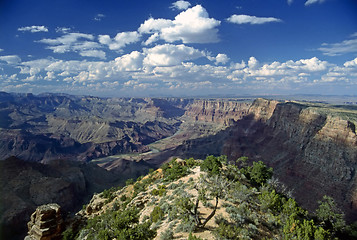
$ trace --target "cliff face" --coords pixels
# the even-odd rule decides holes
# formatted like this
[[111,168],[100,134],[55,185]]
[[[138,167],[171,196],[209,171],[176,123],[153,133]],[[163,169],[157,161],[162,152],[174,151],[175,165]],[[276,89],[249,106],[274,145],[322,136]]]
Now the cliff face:
[[294,195],[301,204],[311,210],[315,208],[317,201],[321,199],[323,195],[333,196],[341,208],[346,212],[349,219],[355,219],[357,211],[357,178],[355,172],[357,165],[357,139],[354,122],[350,120],[342,110],[328,109],[321,107],[313,107],[292,102],[280,103],[273,101],[258,99],[253,104],[249,111],[249,115],[229,130],[230,137],[222,141],[222,152],[234,160],[241,156],[246,155],[258,160],[262,160],[274,168],[277,178],[294,191]]
[[187,116],[197,121],[201,121],[218,123],[228,125],[232,120],[236,121],[240,119],[247,114],[251,103],[245,102],[240,102],[232,100],[224,100],[196,100],[186,108],[185,116]]

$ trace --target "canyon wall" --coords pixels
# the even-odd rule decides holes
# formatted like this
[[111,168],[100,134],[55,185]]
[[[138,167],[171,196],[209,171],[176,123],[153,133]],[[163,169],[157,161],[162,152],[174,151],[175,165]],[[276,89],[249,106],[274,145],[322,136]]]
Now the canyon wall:
[[212,122],[225,125],[229,125],[231,121],[236,121],[247,115],[251,103],[249,102],[225,99],[216,99],[208,100],[202,99],[200,100],[195,100],[185,108],[185,116],[186,116],[197,121]]
[[239,122],[229,130],[229,137],[223,140],[222,153],[227,155],[233,160],[245,155],[257,160],[261,160],[274,168],[276,177],[290,188],[297,199],[303,206],[311,210],[317,208],[317,202],[324,195],[332,196],[350,220],[356,220],[357,206],[357,178],[355,172],[357,165],[357,138],[355,128],[355,120],[357,115],[347,110],[320,106],[312,106],[290,102],[281,103],[259,99],[253,103],[246,118]]
[[[247,156],[252,160],[261,160],[273,168],[275,173],[274,177],[291,189],[298,202],[303,206],[311,211],[317,207],[318,201],[322,199],[323,195],[328,195],[334,198],[338,205],[346,214],[348,220],[357,220],[357,178],[355,173],[357,166],[357,139],[356,132],[357,108],[349,106],[337,106],[318,104],[277,101],[262,99],[256,99],[248,110],[244,107],[244,114],[226,128],[213,135],[187,140],[175,149],[174,156],[204,158],[208,155],[227,155],[229,160],[233,161],[242,156]],[[216,110],[212,107],[208,111],[207,106],[218,106],[219,104],[200,103],[191,108],[192,113],[184,113],[190,116],[198,115],[197,119],[209,122],[214,121]],[[227,114],[225,121],[229,121],[233,114]]]

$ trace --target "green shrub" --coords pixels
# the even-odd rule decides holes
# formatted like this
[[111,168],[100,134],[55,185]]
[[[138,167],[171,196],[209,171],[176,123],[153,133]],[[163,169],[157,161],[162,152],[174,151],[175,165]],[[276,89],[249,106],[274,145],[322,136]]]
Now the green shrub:
[[173,181],[185,176],[189,173],[189,168],[186,166],[179,164],[175,159],[171,161],[171,162],[163,164],[161,167],[163,171],[164,177],[165,180],[169,181]]
[[328,196],[324,196],[322,201],[319,201],[319,206],[315,213],[316,213],[317,218],[322,222],[325,228],[330,229],[335,233],[342,230],[345,225],[344,216],[341,212],[336,206],[334,201],[333,198],[332,198]]
[[87,230],[87,234],[86,236],[88,240],[93,239],[111,239],[115,238],[120,239],[145,240],[153,239],[156,235],[156,231],[150,229],[151,222],[149,221],[139,224],[139,210],[134,208],[130,208],[122,211],[108,212],[88,220],[86,228]]
[[62,234],[62,239],[65,240],[71,240],[75,239],[76,234],[74,233],[72,228],[69,228],[65,230]]
[[170,240],[174,239],[174,234],[172,230],[173,229],[166,229],[166,231],[162,232],[160,236],[160,240]]
[[199,165],[197,161],[193,158],[188,158],[190,159],[186,159],[186,163],[187,167],[191,168],[195,166],[198,166]]
[[127,200],[127,197],[124,193],[120,198],[121,201],[124,202]]
[[222,167],[222,163],[220,160],[222,159],[212,156],[214,155],[209,155],[211,156],[207,156],[205,160],[202,162],[201,166],[201,170],[208,172],[210,174],[214,175],[219,174]]
[[253,165],[241,169],[242,173],[247,177],[254,186],[261,186],[267,182],[272,176],[273,174],[273,170],[272,168],[268,168],[262,161],[257,161],[259,162],[253,162]]
[[125,183],[126,183],[126,186],[130,185],[134,183],[134,179],[130,178],[131,179],[127,179]]
[[194,235],[190,232],[189,236],[187,240],[203,240],[203,239]]
[[158,206],[156,206],[153,210],[151,214],[150,213],[150,218],[152,222],[158,222],[158,221],[163,219],[165,214],[164,215],[164,211]]
[[164,185],[159,185],[157,189],[153,189],[151,192],[151,194],[155,196],[159,196],[162,197],[166,192],[166,186]]
[[266,189],[267,190],[263,190],[261,194],[258,197],[259,200],[261,204],[261,209],[267,211],[265,210],[269,209],[277,213],[280,212],[283,206],[283,200],[281,196],[275,192],[275,190],[270,191]]

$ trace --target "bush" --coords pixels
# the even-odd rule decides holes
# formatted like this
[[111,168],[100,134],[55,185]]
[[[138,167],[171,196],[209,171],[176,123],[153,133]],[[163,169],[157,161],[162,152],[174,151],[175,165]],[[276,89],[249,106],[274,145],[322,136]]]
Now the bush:
[[71,240],[75,239],[76,234],[74,233],[72,228],[69,228],[65,230],[62,234],[62,239],[65,240]]
[[244,168],[241,170],[244,174],[250,181],[254,186],[261,186],[267,182],[272,176],[273,174],[273,169],[271,168],[269,168],[261,161],[257,162],[253,162],[253,165],[248,167]]
[[143,240],[153,239],[156,235],[156,231],[150,229],[151,222],[149,221],[139,224],[139,215],[138,217],[139,210],[134,208],[130,208],[122,211],[108,212],[104,214],[97,216],[92,219],[88,220],[87,227],[87,239],[111,239],[115,238],[120,239]]
[[219,174],[222,167],[222,162],[219,160],[224,160],[224,157],[223,159],[215,157],[212,155],[209,156],[208,155],[201,165],[201,170],[208,172],[210,174],[214,175]]
[[191,168],[195,166],[198,166],[199,165],[194,158],[188,158],[190,159],[186,159],[186,163],[187,167]]
[[166,186],[164,185],[160,185],[159,184],[158,189],[153,189],[151,192],[151,194],[155,196],[159,196],[162,197],[166,192]]
[[126,183],[126,186],[130,185],[134,183],[134,179],[130,178],[131,179],[127,179],[125,183]]
[[261,194],[258,197],[259,200],[261,204],[261,209],[265,210],[269,209],[275,212],[276,213],[280,212],[283,206],[283,200],[281,196],[275,192],[275,190],[270,191],[268,190],[263,190]]
[[158,206],[156,206],[153,210],[151,214],[150,213],[150,218],[152,222],[158,222],[158,221],[163,219],[165,214],[164,215],[164,211]]
[[162,168],[165,180],[172,181],[176,180],[182,177],[187,175],[189,171],[189,168],[180,164],[175,159],[170,162],[171,163],[166,163],[161,166],[161,168]]
[[332,198],[328,196],[324,196],[322,201],[319,201],[319,206],[315,213],[317,217],[323,224],[327,229],[331,229],[335,233],[342,230],[345,225],[344,216],[336,206],[334,201],[333,198]]
[[162,232],[160,236],[160,240],[170,240],[174,239],[174,235],[172,229],[167,229],[166,231]]
[[190,232],[188,239],[189,240],[204,240],[201,238],[196,236],[191,233]]

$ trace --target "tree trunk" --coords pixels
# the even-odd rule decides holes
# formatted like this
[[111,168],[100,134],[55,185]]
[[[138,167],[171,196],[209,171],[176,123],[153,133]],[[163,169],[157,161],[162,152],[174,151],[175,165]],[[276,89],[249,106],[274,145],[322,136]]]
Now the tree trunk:
[[218,203],[219,199],[217,195],[216,199],[216,203],[214,209],[211,213],[205,220],[201,225],[200,227],[204,228],[207,223],[215,214],[216,210],[218,206]]

